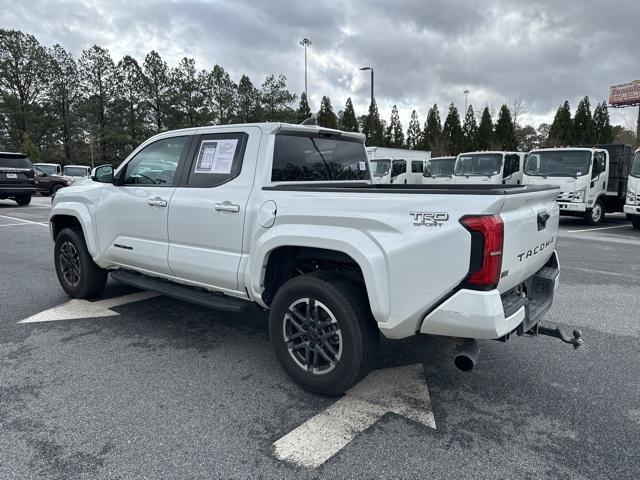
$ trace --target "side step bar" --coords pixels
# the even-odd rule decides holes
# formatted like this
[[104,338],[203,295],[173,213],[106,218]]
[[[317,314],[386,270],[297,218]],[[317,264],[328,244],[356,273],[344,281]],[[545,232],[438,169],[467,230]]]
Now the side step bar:
[[113,280],[144,290],[154,291],[160,294],[190,303],[219,310],[234,312],[239,312],[248,307],[250,302],[225,295],[221,293],[214,293],[192,287],[177,284],[169,281],[146,275],[130,271],[120,269],[110,272],[110,275]]

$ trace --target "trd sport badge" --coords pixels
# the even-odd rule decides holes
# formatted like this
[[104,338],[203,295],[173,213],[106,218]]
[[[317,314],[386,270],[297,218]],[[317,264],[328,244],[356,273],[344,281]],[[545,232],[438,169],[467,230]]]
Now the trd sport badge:
[[428,227],[442,227],[449,219],[449,214],[444,212],[411,212],[410,214],[414,219],[413,225],[417,227],[423,226]]

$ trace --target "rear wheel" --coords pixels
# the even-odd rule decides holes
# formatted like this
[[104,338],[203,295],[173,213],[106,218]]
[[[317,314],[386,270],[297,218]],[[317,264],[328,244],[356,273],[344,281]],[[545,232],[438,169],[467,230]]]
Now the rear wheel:
[[376,361],[379,342],[379,333],[369,309],[366,293],[359,285],[351,282],[322,277],[311,274],[296,277],[286,282],[277,292],[271,306],[270,319],[270,337],[278,359],[287,373],[305,389],[324,395],[340,395],[366,376]]
[[605,211],[603,202],[599,198],[596,202],[592,209],[586,212],[584,218],[587,224],[592,225],[596,225],[600,224],[603,220],[605,216]]
[[74,228],[65,228],[58,235],[55,242],[54,253],[55,266],[58,279],[63,289],[73,298],[88,298],[99,294],[105,287],[108,275],[107,271],[95,264],[87,248],[82,232]]
[[640,215],[631,215],[630,218],[632,225],[634,229],[640,229]]
[[16,197],[15,202],[20,206],[25,206],[30,204],[31,200],[31,195],[23,195]]

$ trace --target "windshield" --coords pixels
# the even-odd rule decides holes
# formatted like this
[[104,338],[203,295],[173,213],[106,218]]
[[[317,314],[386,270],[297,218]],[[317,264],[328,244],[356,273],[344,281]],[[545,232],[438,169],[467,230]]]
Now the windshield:
[[57,172],[56,166],[54,165],[36,164],[35,167],[40,171],[50,175],[55,175]]
[[84,167],[65,166],[63,170],[65,176],[73,176],[82,177],[87,176],[88,172],[88,169]]
[[460,155],[457,160],[455,166],[455,175],[476,176],[489,176],[498,174],[501,170],[503,155],[501,154],[481,154],[468,154]]
[[373,174],[376,177],[382,177],[388,174],[391,167],[391,160],[387,159],[382,160],[371,160],[370,162],[372,166]]
[[433,176],[451,176],[453,172],[454,168],[455,161],[455,157],[444,159],[433,159],[428,162],[427,167],[427,173]]
[[528,157],[525,167],[525,174],[533,176],[565,176],[576,177],[589,174],[592,153],[589,151],[565,150],[552,150],[550,151],[534,151]]
[[640,177],[640,151],[637,151],[635,154],[630,174],[635,177]]

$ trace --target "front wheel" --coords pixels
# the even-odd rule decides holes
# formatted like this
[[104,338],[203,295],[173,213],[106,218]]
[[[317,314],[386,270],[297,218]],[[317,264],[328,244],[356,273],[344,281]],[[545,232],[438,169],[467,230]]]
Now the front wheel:
[[602,200],[597,200],[592,209],[586,212],[584,218],[587,224],[592,225],[597,225],[601,223],[604,219],[605,215],[605,209]]
[[56,236],[54,251],[55,268],[60,284],[67,294],[74,298],[88,298],[99,294],[105,287],[108,275],[107,271],[95,264],[88,250],[81,230],[70,228],[65,228]]
[[22,195],[16,198],[16,203],[20,206],[26,206],[30,204],[32,196],[30,195]]
[[630,218],[632,225],[634,229],[640,229],[640,215],[631,215]]
[[359,285],[345,281],[312,275],[299,276],[289,280],[278,290],[272,303],[269,322],[271,340],[277,357],[286,372],[303,388],[324,395],[340,395],[365,377],[374,365],[377,355],[379,340],[378,329],[370,312],[366,292]]

